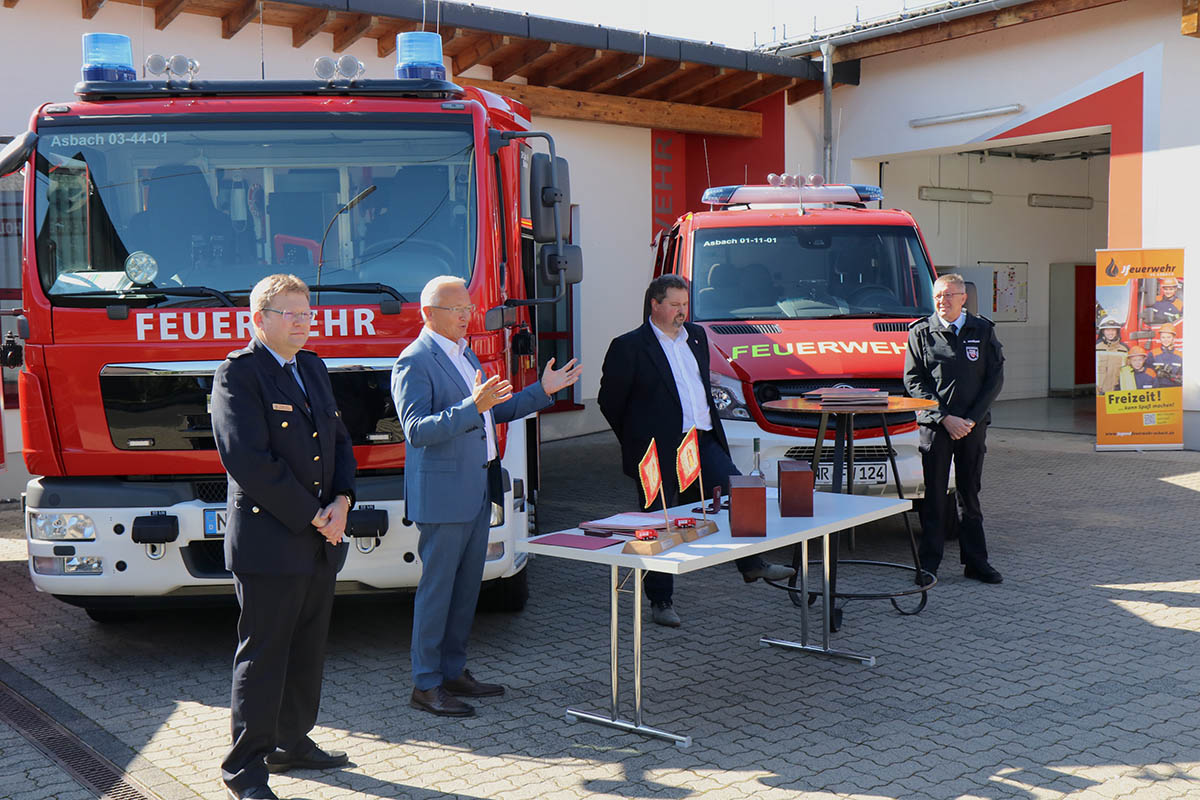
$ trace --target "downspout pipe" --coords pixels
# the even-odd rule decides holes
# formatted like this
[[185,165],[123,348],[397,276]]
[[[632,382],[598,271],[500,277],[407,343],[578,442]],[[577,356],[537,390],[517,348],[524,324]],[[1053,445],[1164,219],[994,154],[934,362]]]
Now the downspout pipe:
[[832,105],[833,73],[833,59],[834,47],[829,41],[821,42],[820,51],[822,56],[823,68],[823,175],[827,181],[833,182],[833,126]]

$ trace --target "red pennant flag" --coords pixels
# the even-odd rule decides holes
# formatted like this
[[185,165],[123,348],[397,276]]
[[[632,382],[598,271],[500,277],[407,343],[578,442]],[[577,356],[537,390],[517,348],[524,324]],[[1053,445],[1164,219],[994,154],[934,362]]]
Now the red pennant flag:
[[639,475],[643,492],[645,497],[645,508],[649,508],[661,491],[662,483],[660,468],[655,441],[651,439],[649,446],[639,463]]
[[677,450],[677,456],[676,467],[679,489],[682,494],[700,475],[700,461],[697,429],[693,426],[685,436]]

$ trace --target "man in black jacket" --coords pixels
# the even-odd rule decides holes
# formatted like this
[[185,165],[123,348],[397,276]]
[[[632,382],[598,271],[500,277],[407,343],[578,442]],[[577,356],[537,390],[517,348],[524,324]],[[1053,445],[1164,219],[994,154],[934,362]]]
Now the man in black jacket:
[[231,700],[233,743],[222,764],[223,779],[231,798],[276,799],[267,785],[268,773],[297,768],[328,768],[348,764],[346,753],[322,751],[308,736],[317,719],[325,649],[336,575],[346,559],[345,526],[355,495],[355,461],[349,437],[339,415],[326,368],[316,353],[302,349],[309,335],[312,317],[307,286],[293,275],[272,275],[258,282],[250,296],[255,336],[246,348],[232,352],[216,371],[212,395],[212,420],[217,449],[228,476],[228,526],[225,539],[225,564],[232,572],[240,608]]
[[1002,388],[1004,356],[991,321],[965,312],[966,290],[961,276],[947,273],[934,283],[935,314],[910,324],[905,367],[904,383],[909,396],[937,401],[937,407],[918,413],[925,488],[921,514],[922,532],[918,555],[925,574],[917,574],[916,583],[926,585],[937,572],[944,550],[944,522],[947,512],[947,494],[951,459],[955,463],[956,489],[963,509],[959,531],[960,555],[966,577],[989,583],[1001,583],[1002,575],[989,564],[978,494],[986,445],[986,430],[990,420],[990,407]]
[[[623,473],[635,479],[640,508],[645,506],[636,466],[654,438],[662,467],[663,492],[668,507],[687,501],[680,498],[674,466],[675,453],[685,434],[693,425],[698,428],[701,468],[707,498],[718,485],[727,495],[730,475],[741,474],[731,461],[728,444],[711,396],[709,372],[710,357],[706,333],[702,327],[688,323],[689,287],[683,278],[669,273],[653,280],[647,289],[644,308],[647,318],[643,325],[613,340],[604,359],[598,402],[621,445]],[[648,572],[643,582],[650,602],[655,623],[677,628],[681,622],[673,607],[673,577],[666,573]],[[756,555],[735,561],[747,583],[762,577],[783,581],[795,574],[792,568],[766,563]]]

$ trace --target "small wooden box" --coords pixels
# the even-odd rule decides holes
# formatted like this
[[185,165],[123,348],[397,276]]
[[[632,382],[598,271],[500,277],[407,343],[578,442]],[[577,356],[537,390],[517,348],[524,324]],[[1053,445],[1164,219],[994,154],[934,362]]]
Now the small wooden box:
[[765,481],[760,477],[742,476],[730,476],[730,536],[735,537],[766,537]]
[[778,462],[778,490],[779,512],[781,517],[811,517],[814,513],[813,508],[814,474],[807,462],[782,459]]

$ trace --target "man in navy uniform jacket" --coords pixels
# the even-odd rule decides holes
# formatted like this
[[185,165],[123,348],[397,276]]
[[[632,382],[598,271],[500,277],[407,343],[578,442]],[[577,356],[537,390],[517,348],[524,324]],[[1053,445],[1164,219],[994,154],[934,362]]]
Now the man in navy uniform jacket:
[[230,353],[215,373],[212,395],[212,420],[217,449],[228,476],[228,526],[225,538],[225,564],[233,573],[240,609],[231,698],[233,744],[221,766],[230,798],[277,798],[267,785],[268,773],[297,768],[328,768],[348,764],[346,753],[322,751],[308,736],[318,714],[325,649],[336,575],[346,559],[345,526],[355,495],[355,461],[348,433],[337,408],[327,371],[318,355],[302,348],[309,337],[312,316],[307,285],[294,276],[278,274],[263,278],[250,293],[254,335],[247,347]]

